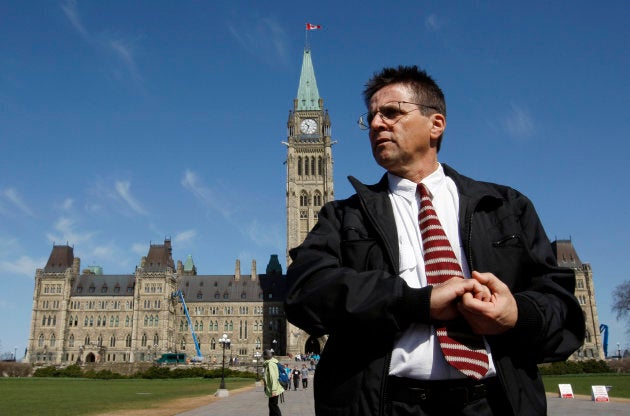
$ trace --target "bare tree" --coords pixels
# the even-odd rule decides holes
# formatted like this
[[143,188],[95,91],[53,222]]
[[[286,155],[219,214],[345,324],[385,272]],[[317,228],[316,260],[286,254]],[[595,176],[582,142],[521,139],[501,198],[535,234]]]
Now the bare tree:
[[[616,317],[618,320],[622,318],[630,317],[630,281],[626,281],[616,287],[613,292],[613,300],[612,311],[616,313]],[[630,333],[630,319],[628,319],[626,323],[627,329]]]

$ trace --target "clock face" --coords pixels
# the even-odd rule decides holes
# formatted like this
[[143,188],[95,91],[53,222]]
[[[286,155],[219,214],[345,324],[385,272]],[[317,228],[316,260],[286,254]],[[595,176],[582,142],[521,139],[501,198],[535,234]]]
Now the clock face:
[[313,119],[304,119],[300,124],[300,129],[302,133],[307,134],[312,134],[316,132],[317,126],[317,122]]

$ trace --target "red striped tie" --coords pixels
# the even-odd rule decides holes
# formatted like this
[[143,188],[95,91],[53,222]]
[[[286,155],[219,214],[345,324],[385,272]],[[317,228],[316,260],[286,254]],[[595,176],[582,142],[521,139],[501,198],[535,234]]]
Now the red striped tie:
[[[441,225],[426,188],[423,184],[419,184],[417,188],[421,198],[421,205],[419,215],[419,224],[423,246],[426,278],[429,285],[439,285],[453,277],[464,278],[462,270],[453,251],[449,241]],[[471,332],[470,328],[460,328],[442,327],[435,330],[446,361],[461,372],[469,377],[480,380],[488,370],[488,357],[482,337]]]

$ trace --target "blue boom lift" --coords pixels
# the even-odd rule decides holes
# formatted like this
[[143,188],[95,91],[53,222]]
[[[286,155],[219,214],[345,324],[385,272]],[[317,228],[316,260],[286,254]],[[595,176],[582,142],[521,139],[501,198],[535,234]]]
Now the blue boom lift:
[[188,324],[196,350],[197,355],[194,360],[201,362],[203,358],[199,345],[193,326],[191,320],[185,300],[183,294],[180,289],[172,294],[172,298],[179,298],[183,306],[183,309],[187,319]]

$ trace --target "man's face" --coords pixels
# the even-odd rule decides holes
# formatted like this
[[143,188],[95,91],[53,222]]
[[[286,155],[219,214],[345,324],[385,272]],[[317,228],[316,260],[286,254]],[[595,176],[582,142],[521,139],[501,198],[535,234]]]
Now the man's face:
[[[409,88],[401,84],[392,84],[381,89],[372,96],[369,110],[374,116],[370,124],[369,136],[373,155],[377,163],[390,172],[398,176],[413,180],[410,176],[427,169],[430,165],[434,167],[437,159],[436,141],[430,139],[436,139],[443,130],[443,126],[434,126],[434,116],[423,116],[419,106],[411,103],[416,101]],[[379,109],[384,111],[387,117],[395,117],[385,121],[378,113]],[[392,110],[391,106],[394,106],[391,113],[385,110]],[[397,108],[400,112],[396,113]]]

